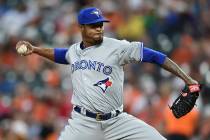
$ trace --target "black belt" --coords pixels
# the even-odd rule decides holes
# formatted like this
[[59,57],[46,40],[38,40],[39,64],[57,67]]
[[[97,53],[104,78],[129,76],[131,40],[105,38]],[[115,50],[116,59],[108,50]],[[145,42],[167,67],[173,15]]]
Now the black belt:
[[[85,111],[84,115],[86,115],[88,117],[94,118],[98,121],[101,121],[110,119],[110,118],[118,116],[121,112],[118,110],[114,111],[116,112],[114,116],[113,116],[111,112],[109,113],[105,113],[97,112],[99,113],[94,113],[90,111],[85,109]],[[81,114],[84,114],[82,112],[82,108],[78,106],[75,106],[74,109],[75,111]]]

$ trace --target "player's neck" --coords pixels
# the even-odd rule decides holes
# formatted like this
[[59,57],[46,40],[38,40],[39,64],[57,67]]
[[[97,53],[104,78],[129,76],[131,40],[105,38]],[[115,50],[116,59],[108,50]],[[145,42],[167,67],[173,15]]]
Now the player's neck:
[[95,45],[95,44],[88,42],[84,41],[83,40],[81,44],[83,49],[84,49],[91,46]]
[[82,50],[88,47],[92,46],[94,45],[89,45],[87,44],[86,46],[83,40],[80,44],[80,47]]
[[[88,41],[85,41],[83,40],[80,45],[81,49],[84,49],[99,44],[98,42],[88,42]],[[101,43],[101,42],[100,42]]]

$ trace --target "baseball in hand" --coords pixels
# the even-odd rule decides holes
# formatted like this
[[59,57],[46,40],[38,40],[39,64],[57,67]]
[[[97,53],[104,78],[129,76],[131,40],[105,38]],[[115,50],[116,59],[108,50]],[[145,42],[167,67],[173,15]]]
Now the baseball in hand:
[[17,50],[17,51],[19,54],[23,54],[27,52],[27,48],[26,45],[21,45]]

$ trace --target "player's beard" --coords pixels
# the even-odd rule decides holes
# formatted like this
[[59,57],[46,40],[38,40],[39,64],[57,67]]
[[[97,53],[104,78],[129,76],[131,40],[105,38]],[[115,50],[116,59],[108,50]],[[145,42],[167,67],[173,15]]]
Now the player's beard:
[[92,34],[94,35],[85,34],[87,35],[86,38],[88,36],[89,39],[88,39],[91,44],[94,45],[98,45],[102,43],[103,41],[103,33],[99,33],[97,34]]
[[90,46],[94,45],[98,45],[102,43],[103,41],[103,30],[102,32],[94,33],[88,33],[85,29],[82,33],[83,41],[88,42],[90,44],[92,45]]
[[98,36],[100,37],[94,38],[93,38],[95,46],[96,45],[101,44],[103,41],[103,33],[102,33]]

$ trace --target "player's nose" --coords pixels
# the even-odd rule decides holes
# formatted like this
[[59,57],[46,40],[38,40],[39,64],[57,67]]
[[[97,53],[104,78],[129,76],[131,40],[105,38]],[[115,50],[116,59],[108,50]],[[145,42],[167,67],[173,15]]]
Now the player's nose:
[[103,27],[97,26],[95,29],[100,32],[102,31]]

